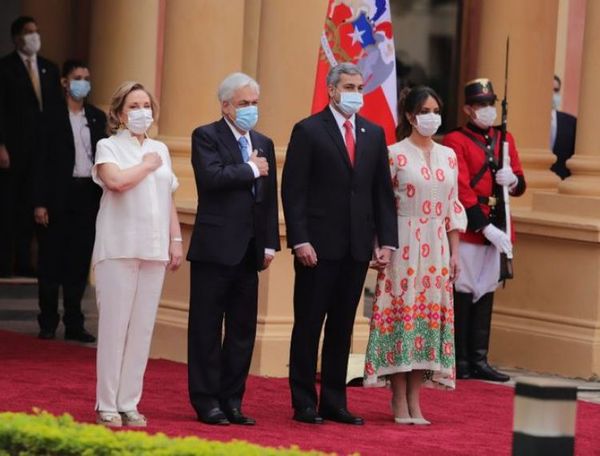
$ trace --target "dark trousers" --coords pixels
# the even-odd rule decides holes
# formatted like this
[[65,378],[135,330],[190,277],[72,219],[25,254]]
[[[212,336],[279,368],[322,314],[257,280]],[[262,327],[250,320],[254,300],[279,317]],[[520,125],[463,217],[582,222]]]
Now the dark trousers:
[[346,407],[346,378],[352,331],[357,307],[361,296],[369,262],[358,262],[348,257],[342,260],[319,260],[317,266],[313,268],[304,267],[295,258],[294,313],[294,323],[291,342],[290,356],[289,379],[292,396],[292,406],[296,409],[317,406],[317,393],[315,385],[319,340],[323,323],[326,318],[321,361],[321,373],[320,410],[335,410]]
[[[191,262],[191,281],[188,332],[188,371],[189,393],[192,405],[198,414],[203,414],[215,407],[230,408],[240,408],[251,361],[256,332],[258,280],[254,242],[250,242],[245,256],[238,265],[228,266],[211,263]],[[223,321],[225,333],[223,338]]]
[[62,285],[64,310],[63,323],[67,329],[77,330],[83,328],[84,316],[81,310],[81,301],[86,288],[95,237],[95,224],[101,190],[90,178],[73,178],[69,185],[69,191],[64,211],[49,211],[49,227],[38,226],[37,231],[39,247],[38,274],[38,291],[40,312],[38,319],[41,329],[54,331],[59,323],[58,305],[59,289]]
[[0,227],[0,276],[23,275],[32,275],[34,270],[32,266],[32,244],[34,233],[33,209],[31,203],[31,180],[27,169],[12,168],[0,170],[0,212],[1,216]]

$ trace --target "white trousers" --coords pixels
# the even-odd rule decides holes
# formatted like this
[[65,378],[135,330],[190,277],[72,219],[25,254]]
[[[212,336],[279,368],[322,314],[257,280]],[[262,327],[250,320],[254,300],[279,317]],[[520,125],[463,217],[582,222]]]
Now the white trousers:
[[500,256],[499,252],[495,246],[491,245],[476,244],[462,241],[459,245],[459,254],[461,271],[454,286],[456,291],[464,293],[471,293],[473,296],[473,302],[477,302],[483,295],[495,291],[499,284],[500,270]]
[[123,412],[136,410],[142,394],[143,378],[147,363],[154,324],[163,284],[166,267],[164,262],[133,259],[109,259],[99,262],[94,268],[96,280],[96,296],[99,315],[97,353],[97,393],[96,410],[108,412]]

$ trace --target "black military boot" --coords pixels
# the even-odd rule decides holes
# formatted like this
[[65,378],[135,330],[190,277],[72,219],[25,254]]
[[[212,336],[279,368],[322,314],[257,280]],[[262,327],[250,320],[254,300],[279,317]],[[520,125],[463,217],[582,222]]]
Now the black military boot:
[[487,293],[471,306],[470,319],[469,348],[469,357],[471,378],[474,378],[499,382],[505,382],[510,380],[509,376],[497,371],[490,366],[487,359],[488,355],[492,313],[493,299],[493,293]]
[[454,318],[455,340],[456,374],[456,379],[466,379],[470,378],[470,371],[468,354],[469,354],[468,346],[469,332],[470,311],[472,304],[472,294],[458,292],[454,291]]

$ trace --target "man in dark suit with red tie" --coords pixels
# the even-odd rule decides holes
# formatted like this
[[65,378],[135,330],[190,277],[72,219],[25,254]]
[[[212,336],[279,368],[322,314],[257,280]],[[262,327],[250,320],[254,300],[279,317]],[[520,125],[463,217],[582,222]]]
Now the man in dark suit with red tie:
[[[347,408],[345,383],[352,329],[368,266],[374,254],[378,267],[385,266],[398,242],[396,210],[388,162],[388,155],[383,129],[356,114],[362,105],[363,77],[357,65],[342,63],[332,68],[327,77],[329,104],[324,110],[297,123],[292,131],[282,177],[282,197],[287,229],[288,246],[293,249],[295,273],[294,302],[294,324],[291,342],[289,376],[295,420],[318,425],[326,419],[348,424],[363,425],[363,419],[350,413]],[[317,401],[315,382],[320,333],[326,318],[322,352],[320,401]]]
[[33,272],[31,254],[31,243],[34,231],[33,210],[31,195],[33,184],[33,164],[47,143],[45,139],[49,123],[61,102],[62,96],[58,67],[38,54],[41,44],[40,36],[34,19],[30,17],[19,17],[11,24],[11,34],[16,50],[0,60],[0,213],[2,217],[0,224],[0,276],[21,275],[32,276]]
[[[242,413],[242,400],[252,355],[256,331],[258,278],[257,271],[268,268],[279,245],[276,167],[273,140],[253,130],[258,118],[259,85],[253,79],[242,73],[233,73],[223,80],[219,88],[218,95],[223,116],[220,120],[197,128],[192,135],[192,161],[198,194],[197,212],[187,259],[191,262],[191,282],[188,336],[188,367],[190,400],[200,420],[206,424],[225,425],[230,424],[253,425],[256,421]],[[225,333],[222,338],[223,320]]]

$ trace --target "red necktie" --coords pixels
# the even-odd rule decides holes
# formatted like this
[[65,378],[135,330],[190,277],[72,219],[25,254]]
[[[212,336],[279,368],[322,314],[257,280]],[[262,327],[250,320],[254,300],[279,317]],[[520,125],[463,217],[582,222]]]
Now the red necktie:
[[352,165],[354,165],[355,155],[355,141],[353,133],[353,128],[352,123],[348,120],[346,120],[343,125],[345,129],[345,141],[348,153],[349,158]]

